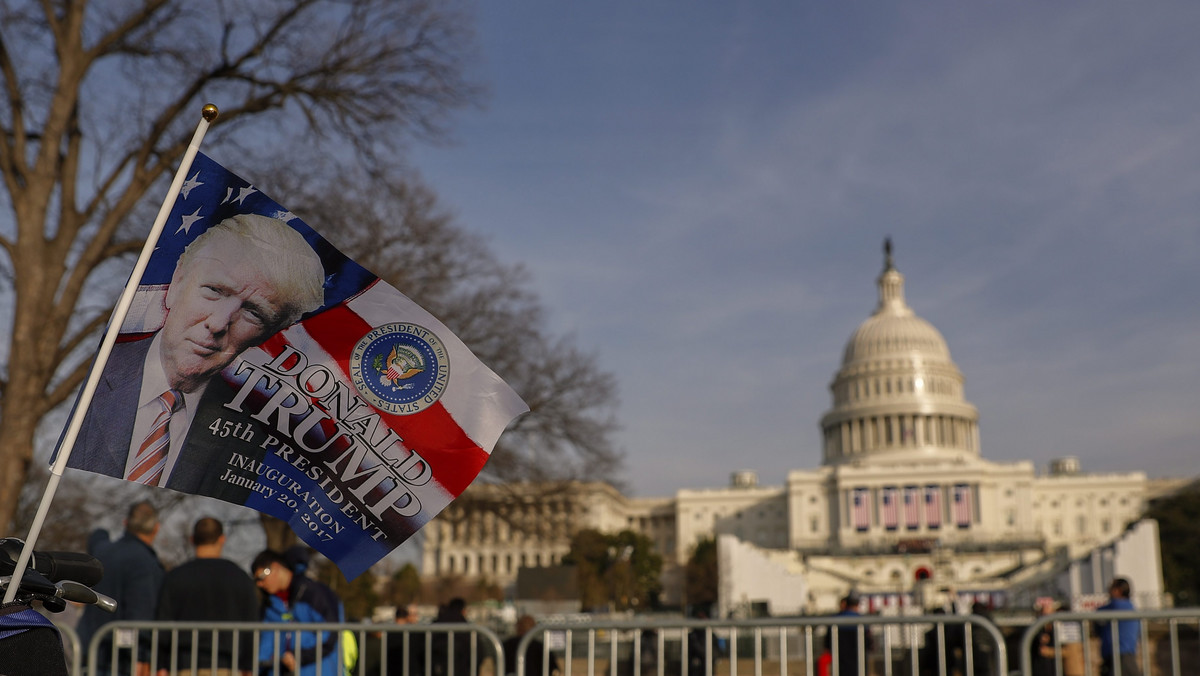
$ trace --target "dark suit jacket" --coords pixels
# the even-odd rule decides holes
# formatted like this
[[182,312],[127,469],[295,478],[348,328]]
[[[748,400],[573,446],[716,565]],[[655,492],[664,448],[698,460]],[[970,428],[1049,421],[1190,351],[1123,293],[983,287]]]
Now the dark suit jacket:
[[[114,345],[67,465],[71,467],[122,478],[130,448],[145,362],[153,336],[143,339]],[[198,434],[171,442],[186,444],[165,486],[183,492],[204,494],[240,503],[246,492],[219,482],[220,467],[229,462],[228,444],[207,434]],[[219,375],[210,380],[194,414],[192,425],[205,427],[211,422],[208,418],[221,413],[220,400],[228,401],[230,389]],[[211,406],[204,405],[211,400],[219,402]]]
[[[92,552],[104,566],[105,574],[94,589],[115,599],[118,604],[115,612],[105,611],[94,605],[88,605],[84,609],[76,629],[82,646],[86,646],[98,630],[107,623],[122,621],[149,621],[154,619],[159,591],[165,572],[154,549],[127,531],[120,539],[112,543],[103,543]],[[138,639],[138,661],[149,661],[151,638],[147,631]],[[111,633],[101,646],[99,664],[108,665],[111,659]],[[129,658],[129,651],[122,650],[120,664]]]
[[68,462],[68,466],[123,479],[136,415],[145,359],[152,341],[151,336],[139,341],[115,344],[113,348]]

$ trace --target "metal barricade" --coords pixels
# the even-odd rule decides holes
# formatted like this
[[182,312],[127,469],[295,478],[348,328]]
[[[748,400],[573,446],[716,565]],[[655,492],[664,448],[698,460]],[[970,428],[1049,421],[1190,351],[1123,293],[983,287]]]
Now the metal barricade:
[[[170,676],[186,676],[211,667],[250,667],[253,674],[287,674],[284,645],[309,644],[304,672],[319,676],[366,676],[379,668],[378,674],[397,676],[486,676],[486,665],[502,664],[503,653],[499,637],[487,628],[471,624],[428,624],[414,625],[334,623],[244,623],[116,622],[104,625],[90,641],[86,661],[89,675],[132,673],[131,665],[139,656],[148,662],[151,675],[164,668]],[[348,664],[347,653],[354,654],[353,664]],[[101,651],[104,644],[114,647],[110,650]]]
[[[1080,676],[1097,673],[1102,659],[1099,646],[1099,635],[1106,631],[1113,646],[1119,646],[1119,621],[1138,620],[1138,643],[1137,664],[1140,676],[1180,676],[1200,674],[1200,607],[1157,611],[1104,611],[1055,613],[1038,618],[1024,632],[1020,641],[1020,675],[1034,676],[1035,672],[1064,676]],[[1040,669],[1035,669],[1037,641],[1044,627],[1052,627],[1051,655],[1046,655]],[[1119,658],[1112,666],[1114,676],[1133,676],[1122,672]]]
[[497,635],[485,627],[472,624],[354,624],[345,626],[355,637],[358,647],[358,659],[349,676],[369,676],[375,672],[384,676],[487,676],[489,668],[493,675],[501,673],[497,665],[503,664],[503,647]]
[[57,622],[53,622],[60,635],[63,642],[64,654],[70,674],[79,675],[82,670],[82,647],[78,635],[71,626]]
[[[1003,640],[996,627],[979,616],[934,615],[907,617],[815,617],[734,621],[628,621],[538,625],[517,643],[514,673],[527,673],[531,646],[539,647],[543,673],[529,676],[549,676],[554,660],[562,659],[562,676],[584,673],[591,676],[712,676],[817,674],[822,653],[829,653],[829,676],[916,674],[983,676],[1003,674],[1008,665]],[[491,630],[472,624],[286,624],[121,622],[107,625],[88,644],[88,674],[124,673],[140,647],[154,672],[163,667],[171,676],[190,673],[218,662],[218,651],[233,654],[248,649],[256,667],[264,662],[267,671],[280,672],[284,659],[280,646],[283,635],[300,633],[328,639],[336,635],[337,664],[345,665],[343,651],[349,634],[357,647],[357,659],[350,676],[388,675],[411,676],[505,676],[505,647]],[[841,655],[853,651],[860,674],[841,674]],[[319,665],[329,652],[326,640],[313,640],[313,659]],[[106,639],[118,647],[102,661],[98,649]],[[847,627],[848,633],[827,630],[831,627]],[[276,646],[264,655],[263,644]]]
[[[902,617],[836,616],[747,620],[601,621],[578,624],[539,624],[516,644],[516,673],[525,676],[551,676],[552,655],[561,659],[562,676],[711,676],[788,676],[792,674],[843,676],[926,674],[941,676],[1005,676],[1008,663],[1004,637],[994,624],[979,615],[926,615]],[[541,672],[528,670],[531,645],[540,652]],[[852,664],[857,673],[842,673],[843,664]]]
[[[539,624],[513,645],[507,670],[504,645],[493,631],[474,624],[308,624],[120,622],[106,625],[88,646],[84,661],[74,631],[61,627],[72,675],[81,676],[81,662],[90,666],[86,674],[129,673],[121,666],[142,646],[154,671],[164,667],[170,676],[185,675],[218,661],[218,652],[246,650],[252,655],[256,673],[282,673],[281,638],[287,634],[338,639],[332,643],[312,640],[314,660],[328,656],[327,644],[338,653],[339,675],[359,676],[551,676],[556,666],[561,676],[959,676],[1034,676],[1032,649],[1040,630],[1051,623],[1057,626],[1051,675],[1095,674],[1100,660],[1097,638],[1089,629],[1096,620],[1139,620],[1139,670],[1143,676],[1182,676],[1200,673],[1200,608],[1165,611],[1058,613],[1034,620],[1029,626],[1005,621],[1012,649],[1018,652],[1012,673],[1004,632],[994,623],[978,615],[864,616],[835,616],[741,620],[637,620]],[[352,637],[358,657],[352,669],[345,672],[344,648]],[[99,645],[108,638],[120,647],[100,665]],[[853,673],[844,673],[842,657],[852,655]],[[218,640],[205,644],[200,638],[206,635]],[[315,676],[333,676],[319,668]]]

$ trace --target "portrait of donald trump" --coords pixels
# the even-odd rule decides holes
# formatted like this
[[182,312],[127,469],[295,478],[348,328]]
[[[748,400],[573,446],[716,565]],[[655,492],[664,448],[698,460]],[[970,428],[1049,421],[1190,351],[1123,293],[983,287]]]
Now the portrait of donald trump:
[[193,419],[212,380],[244,351],[261,343],[322,305],[324,274],[321,260],[301,234],[280,219],[254,214],[237,214],[202,232],[180,255],[162,302],[165,318],[157,332],[115,344],[67,465],[145,484],[193,492],[200,478],[195,470],[207,466],[209,459],[190,457],[181,463],[181,455],[201,451],[186,442]]

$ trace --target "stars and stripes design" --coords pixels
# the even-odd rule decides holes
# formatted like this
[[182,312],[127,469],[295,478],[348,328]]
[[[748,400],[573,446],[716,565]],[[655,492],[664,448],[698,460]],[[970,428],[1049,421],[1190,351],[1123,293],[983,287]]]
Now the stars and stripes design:
[[918,486],[906,486],[904,489],[904,518],[906,530],[916,530],[920,528],[920,506],[921,502],[920,489]]
[[940,528],[942,520],[942,501],[941,496],[942,490],[940,486],[936,485],[926,485],[924,494],[926,527],[930,529],[936,529]]
[[953,486],[953,499],[952,510],[955,523],[958,528],[969,528],[972,520],[972,495],[971,486],[967,484],[957,484]]
[[886,486],[881,489],[881,521],[886,530],[890,531],[894,531],[898,529],[899,523],[898,488],[894,486]]
[[857,531],[861,532],[866,531],[870,528],[871,520],[870,489],[866,488],[855,488],[852,492],[852,510],[854,526]]

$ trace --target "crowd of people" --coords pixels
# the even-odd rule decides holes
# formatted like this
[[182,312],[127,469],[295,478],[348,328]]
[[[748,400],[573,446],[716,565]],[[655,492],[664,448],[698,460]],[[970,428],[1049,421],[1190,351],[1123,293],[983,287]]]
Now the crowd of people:
[[[988,676],[994,669],[996,647],[989,636],[977,628],[967,640],[966,623],[948,621],[935,623],[923,634],[917,656],[918,672],[923,675],[967,675],[969,659],[971,675]],[[1083,674],[1082,651],[1074,651],[1083,637],[1078,623],[1045,622],[1034,637],[1029,651],[1033,676],[1046,676]],[[1142,672],[1138,651],[1141,622],[1132,617],[1114,621],[1098,620],[1091,622],[1092,631],[1099,643],[1099,676],[1141,676]],[[823,652],[817,666],[817,674],[823,676],[834,675],[833,663],[839,675],[859,675],[860,659],[869,658],[875,642],[868,627],[850,623],[829,627],[823,640]],[[1109,586],[1109,602],[1097,607],[1097,611],[1131,611],[1135,608],[1129,598],[1131,591],[1128,579],[1114,578]],[[841,609],[835,617],[858,617],[859,597],[852,592],[841,601]],[[1061,610],[1053,599],[1040,599],[1033,609],[1040,618]],[[991,611],[985,604],[973,603],[969,612],[991,621]],[[1068,642],[1055,631],[1060,624],[1075,629],[1073,642]],[[928,611],[931,616],[947,616],[947,609],[937,608]],[[873,671],[864,668],[867,675]]]
[[105,573],[95,589],[118,602],[115,614],[87,605],[75,629],[84,647],[100,631],[96,676],[127,674],[150,676],[151,664],[158,666],[156,676],[164,676],[195,664],[211,676],[296,674],[314,676],[320,652],[323,674],[335,674],[344,656],[338,632],[262,632],[257,655],[253,653],[254,632],[165,631],[153,640],[149,632],[101,632],[103,625],[116,621],[207,622],[343,622],[342,603],[329,587],[305,575],[306,550],[298,548],[283,554],[267,550],[256,556],[248,572],[222,556],[226,539],[221,521],[208,516],[195,521],[190,538],[195,557],[167,572],[153,547],[161,528],[157,509],[146,500],[131,506],[124,522],[125,531],[119,539],[110,541],[106,532],[97,530],[89,540],[88,551],[104,565]]
[[[933,617],[947,617],[946,621],[935,622],[923,634],[916,654],[919,674],[933,676],[938,674],[987,676],[994,671],[996,646],[993,638],[977,627],[968,635],[966,622],[949,619],[946,608],[938,607],[927,611]],[[870,663],[875,642],[870,626],[851,622],[827,627],[816,671],[821,676],[875,673],[860,662],[865,658]],[[1098,619],[1091,622],[1093,632],[1099,643],[1100,676],[1143,676],[1138,652],[1141,627],[1139,619],[1125,618],[1114,622]],[[1041,626],[1030,647],[1030,660],[1033,676],[1058,676],[1084,672],[1081,653],[1077,665],[1067,656],[1075,654],[1067,645],[1077,645],[1083,634],[1076,630],[1075,643],[1067,644],[1062,636],[1056,635],[1056,622],[1049,621]],[[1110,600],[1096,611],[1131,611],[1136,609],[1130,600],[1131,588],[1128,579],[1117,577],[1112,580],[1108,590]],[[852,592],[841,600],[839,612],[834,617],[860,617],[858,595]],[[1058,604],[1050,599],[1041,599],[1034,608],[1040,619],[1059,610]],[[977,601],[969,609],[970,614],[992,621],[991,609]],[[1073,621],[1069,627],[1079,627]]]
[[[167,676],[197,668],[201,676],[308,676],[364,673],[368,676],[409,673],[436,676],[467,675],[476,671],[487,649],[475,640],[471,628],[447,628],[429,636],[403,636],[404,631],[368,634],[359,646],[361,634],[350,630],[260,632],[256,643],[253,631],[160,631],[156,639],[149,632],[103,631],[107,623],[150,621],[208,624],[216,622],[260,623],[345,623],[344,605],[331,588],[308,575],[308,549],[299,546],[282,553],[266,549],[256,556],[247,571],[223,556],[226,539],[222,522],[210,516],[195,521],[189,540],[195,556],[168,571],[164,568],[154,547],[161,528],[158,511],[148,500],[132,504],[124,520],[124,532],[114,541],[101,529],[90,536],[87,551],[102,562],[106,573],[94,589],[118,602],[115,614],[91,605],[84,608],[75,628],[84,650],[97,633],[101,634],[94,676]],[[518,618],[516,635],[505,641],[505,676],[515,673],[515,651],[522,636],[537,623],[531,615]],[[465,599],[455,597],[440,607],[433,624],[468,624]],[[544,648],[536,638],[528,647],[525,675],[542,676]],[[396,625],[416,624],[419,620],[415,606],[405,606],[395,617]],[[560,673],[553,656],[549,673]]]
[[[444,628],[428,636],[389,631],[365,634],[348,631],[290,630],[260,633],[256,642],[253,631],[164,631],[153,641],[148,631],[100,631],[104,624],[117,621],[155,621],[206,624],[215,622],[266,623],[343,623],[346,619],[342,602],[331,588],[308,575],[308,549],[296,547],[286,552],[264,551],[255,557],[248,572],[223,556],[226,539],[222,523],[211,516],[196,520],[189,538],[195,557],[167,572],[153,547],[160,530],[158,512],[149,501],[133,504],[124,519],[125,532],[114,542],[101,530],[89,540],[89,551],[104,564],[105,574],[95,589],[117,601],[117,611],[111,614],[91,605],[85,608],[75,629],[84,647],[100,632],[96,675],[164,676],[196,665],[208,676],[311,676],[349,671],[374,676],[407,673],[447,676],[475,674],[489,652],[469,628]],[[922,673],[966,673],[966,659],[978,676],[989,674],[994,649],[984,631],[976,631],[969,647],[962,622],[937,622],[923,638],[918,661]],[[857,674],[874,653],[872,627],[851,621],[828,626],[818,664],[818,674]],[[1123,618],[1111,623],[1099,619],[1092,624],[1100,645],[1101,675],[1141,676],[1138,651],[1140,621]],[[537,636],[523,638],[537,623],[531,615],[518,617],[515,634],[503,642],[503,676],[517,676],[517,656],[523,640],[526,644],[524,676],[561,673],[557,657]],[[686,676],[706,676],[725,651],[719,636],[708,627],[697,627],[688,632]],[[1034,640],[1030,657],[1035,675],[1056,673],[1064,652],[1053,622],[1046,623]],[[660,643],[653,629],[640,634],[640,648],[629,659],[640,663],[642,673],[653,673]],[[1116,577],[1109,586],[1109,601],[1099,611],[1133,611],[1129,580]],[[440,607],[433,624],[468,625],[465,600],[456,597]],[[844,596],[837,618],[860,618],[858,594]],[[397,626],[417,623],[416,607],[406,606],[396,616]],[[1055,612],[1057,605],[1045,601],[1036,608],[1040,616]],[[970,612],[988,618],[990,609],[977,603]],[[708,619],[702,609],[695,619]]]

